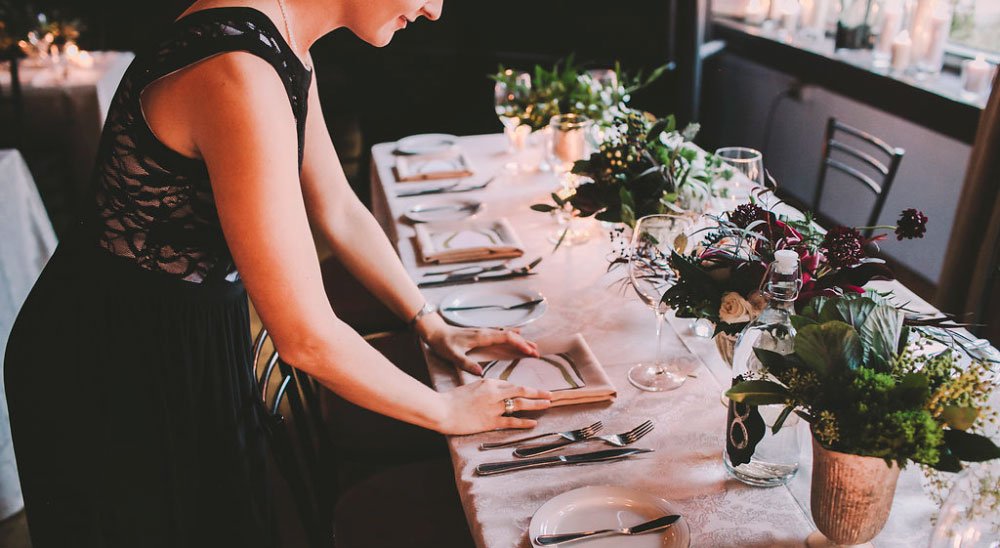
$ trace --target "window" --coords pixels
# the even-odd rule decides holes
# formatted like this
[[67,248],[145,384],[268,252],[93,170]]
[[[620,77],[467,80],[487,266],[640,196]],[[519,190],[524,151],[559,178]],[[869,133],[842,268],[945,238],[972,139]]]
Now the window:
[[960,48],[966,48],[1000,56],[1000,3],[996,0],[955,0],[954,14],[950,36],[952,43]]

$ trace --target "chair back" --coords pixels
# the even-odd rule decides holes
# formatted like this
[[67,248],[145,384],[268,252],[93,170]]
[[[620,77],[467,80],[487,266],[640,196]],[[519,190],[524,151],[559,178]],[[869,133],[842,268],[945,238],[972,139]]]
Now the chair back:
[[[876,226],[905,150],[891,146],[883,140],[863,131],[843,123],[831,116],[828,121],[820,171],[812,206],[814,212],[821,216],[821,201],[827,176],[830,169],[838,171],[860,183],[862,187],[872,193],[875,199],[867,219],[866,226],[871,227]],[[845,135],[850,136],[858,145],[849,144],[841,137]],[[870,237],[873,229],[866,229],[864,233],[866,237]]]
[[338,493],[335,482],[335,461],[318,406],[318,385],[314,379],[281,360],[276,349],[267,354],[264,350],[269,339],[266,329],[262,329],[254,341],[253,352],[254,377],[257,382],[257,391],[267,413],[269,438],[274,461],[289,487],[304,528],[312,546],[328,548],[332,545],[333,510]]

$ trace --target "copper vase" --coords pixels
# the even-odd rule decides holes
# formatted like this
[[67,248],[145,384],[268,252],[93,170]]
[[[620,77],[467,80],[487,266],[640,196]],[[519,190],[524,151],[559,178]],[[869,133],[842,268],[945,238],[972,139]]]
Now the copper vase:
[[[829,450],[823,447],[812,436],[813,454],[813,467],[811,493],[811,505],[812,515],[819,531],[834,545],[856,545],[868,542],[880,532],[888,519],[900,470],[897,464],[887,465],[885,459],[855,455]],[[811,536],[809,545],[832,545],[815,543]]]

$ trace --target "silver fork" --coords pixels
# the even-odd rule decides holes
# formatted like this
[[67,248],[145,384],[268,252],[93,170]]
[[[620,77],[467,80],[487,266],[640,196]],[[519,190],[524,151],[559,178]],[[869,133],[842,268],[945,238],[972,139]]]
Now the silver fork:
[[520,448],[516,449],[513,454],[517,457],[531,457],[551,452],[572,444],[584,441],[599,440],[616,447],[623,447],[631,444],[643,437],[653,430],[653,424],[651,420],[647,420],[638,426],[627,432],[620,434],[612,435],[596,436],[584,439],[574,440],[566,440],[544,445]]
[[603,428],[603,424],[600,420],[583,428],[564,432],[557,432],[541,434],[509,440],[504,442],[483,443],[480,447],[481,450],[500,448],[550,436],[559,436],[567,440],[573,441],[577,441],[589,438],[593,436]]
[[533,308],[545,301],[545,298],[541,298],[512,305],[501,305],[493,304],[469,306],[464,306],[448,307],[441,309],[444,311],[465,311],[489,309],[495,309],[508,311],[529,308]]
[[501,270],[507,267],[510,261],[508,260],[490,267],[484,267],[477,265],[467,265],[446,270],[432,271],[424,273],[426,276],[437,275],[447,275],[469,270],[477,269],[476,274],[490,271]]

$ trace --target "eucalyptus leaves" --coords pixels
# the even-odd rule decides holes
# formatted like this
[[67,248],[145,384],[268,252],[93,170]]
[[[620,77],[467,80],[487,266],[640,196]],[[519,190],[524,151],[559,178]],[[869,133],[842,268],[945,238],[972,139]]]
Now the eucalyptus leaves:
[[987,364],[977,360],[966,366],[961,365],[957,352],[950,349],[933,353],[918,332],[915,343],[910,336],[911,327],[907,326],[902,311],[875,293],[861,295],[815,298],[792,320],[797,330],[793,354],[783,355],[761,349],[754,350],[765,371],[778,381],[750,379],[736,385],[726,393],[732,400],[753,405],[786,404],[784,411],[772,428],[778,432],[788,414],[795,412],[811,423],[813,434],[824,447],[849,454],[878,457],[904,465],[911,460],[943,471],[959,471],[962,461],[982,461],[1000,458],[1000,449],[989,438],[973,432],[997,416],[985,406],[991,388]]

